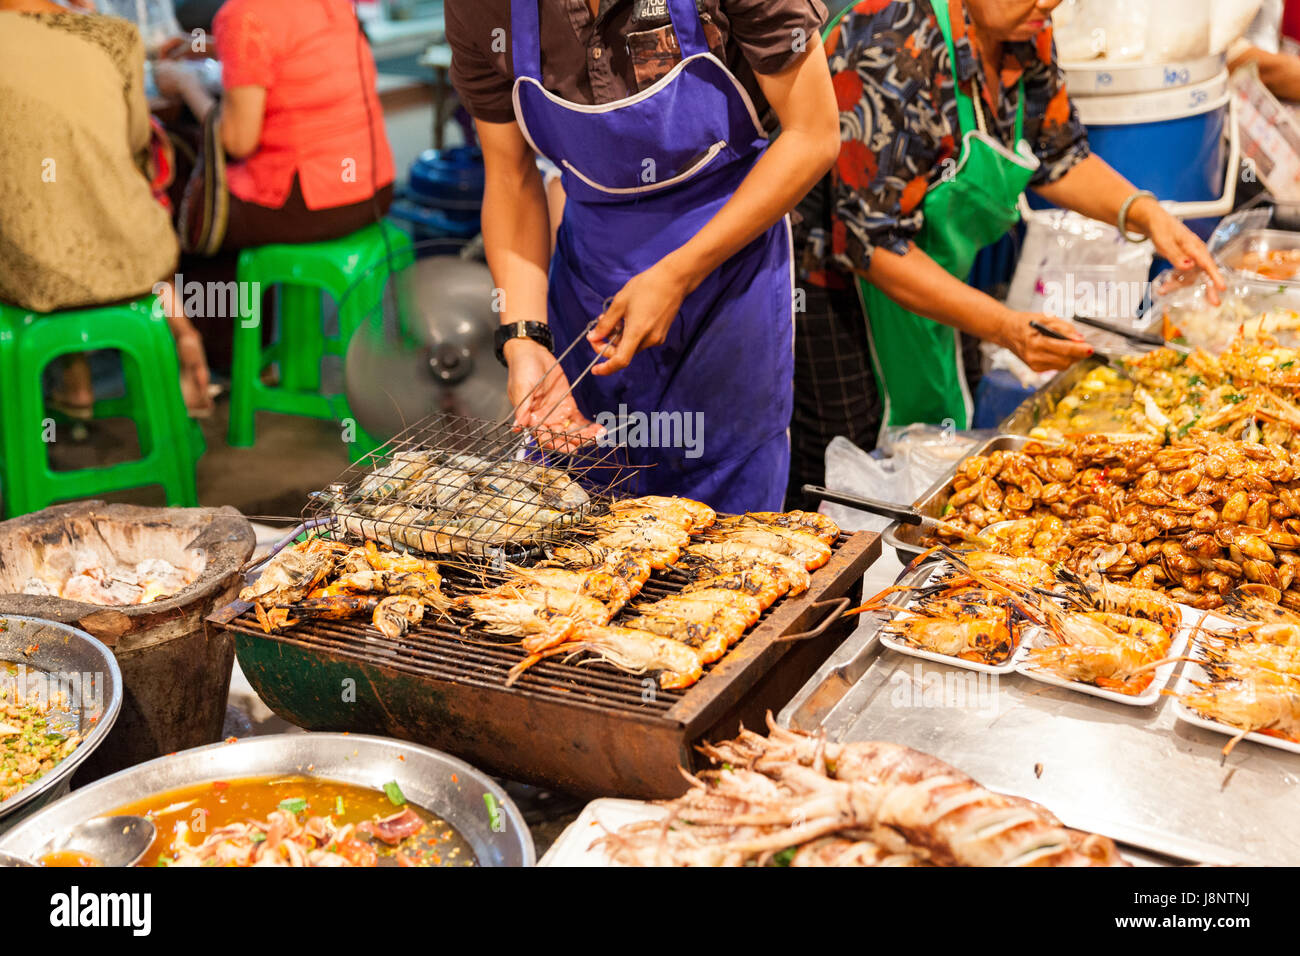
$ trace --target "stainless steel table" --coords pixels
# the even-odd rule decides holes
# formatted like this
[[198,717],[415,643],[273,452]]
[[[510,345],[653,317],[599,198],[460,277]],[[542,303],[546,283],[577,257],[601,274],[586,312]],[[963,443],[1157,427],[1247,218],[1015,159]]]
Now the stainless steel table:
[[[868,618],[807,683],[777,718],[784,727],[825,732],[831,741],[879,739],[907,745],[945,760],[990,788],[1040,801],[1071,827],[1097,832],[1173,862],[1300,866],[1300,756],[1243,740],[1224,761],[1221,751],[1229,738],[1176,721],[1170,697],[1150,707],[1134,707],[1048,686],[1014,673],[1000,678],[901,655],[881,646],[876,638],[880,618]],[[866,594],[879,590],[889,568],[868,570]]]

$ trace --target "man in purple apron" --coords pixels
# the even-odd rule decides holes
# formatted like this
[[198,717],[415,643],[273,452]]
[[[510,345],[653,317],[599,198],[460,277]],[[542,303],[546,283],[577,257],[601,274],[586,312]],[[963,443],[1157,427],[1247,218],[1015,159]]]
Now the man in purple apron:
[[[503,301],[502,353],[511,368],[511,402],[523,400],[553,361],[545,345],[560,353],[600,320],[594,332],[570,351],[562,366],[517,412],[520,423],[568,426],[595,421],[627,446],[632,463],[643,466],[627,492],[693,496],[725,511],[776,509],[783,499],[789,456],[788,428],[792,399],[793,273],[787,211],[831,164],[840,144],[835,99],[816,33],[825,10],[813,0],[590,0],[447,0],[447,34],[453,48],[453,79],[476,120],[488,170],[483,215],[488,258]],[[534,150],[560,167],[567,202],[546,277],[549,250],[545,203],[531,158]],[[755,100],[771,103],[783,133],[771,143]],[[606,356],[553,413],[556,400],[592,361],[598,349]],[[503,81],[511,83],[509,121],[491,99]]]

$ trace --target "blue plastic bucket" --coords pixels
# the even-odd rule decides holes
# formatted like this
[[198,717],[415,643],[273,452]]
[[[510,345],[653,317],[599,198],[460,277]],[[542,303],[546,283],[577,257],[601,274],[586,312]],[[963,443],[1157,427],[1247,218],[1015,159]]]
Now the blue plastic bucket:
[[1154,192],[1162,201],[1205,202],[1219,198],[1224,180],[1224,135],[1230,99],[1226,72],[1210,80],[1171,90],[1110,96],[1082,96],[1073,100],[1087,131],[1091,149],[1137,186]]
[[458,147],[442,150],[425,150],[414,160],[409,171],[410,191],[423,201],[431,205],[449,202],[454,204],[481,203],[485,180],[485,171],[481,150],[477,147]]
[[476,147],[459,147],[445,150],[426,150],[413,162],[409,171],[408,184],[393,204],[390,216],[407,224],[415,240],[427,240],[445,238],[464,240],[474,237],[480,231],[480,216],[485,176],[481,150]]

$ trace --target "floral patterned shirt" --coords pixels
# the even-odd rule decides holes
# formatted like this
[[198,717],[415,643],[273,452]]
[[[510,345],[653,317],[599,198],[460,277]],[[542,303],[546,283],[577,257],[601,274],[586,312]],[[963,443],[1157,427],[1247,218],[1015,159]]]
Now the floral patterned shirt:
[[[902,254],[924,225],[921,205],[929,188],[954,166],[960,147],[960,128],[952,62],[930,0],[860,0],[837,24],[825,41],[840,113],[841,151],[836,165],[799,205],[795,218],[796,246],[801,278],[822,286],[841,287],[849,282],[848,272],[867,269],[876,246]],[[1050,25],[1029,42],[1005,43],[1000,72],[985,71],[962,3],[953,0],[951,7],[958,76],[968,93],[972,87],[982,96],[989,134],[1009,145],[1013,139],[1019,97],[1018,84],[1023,79],[1025,104],[1023,135],[1042,164],[1031,185],[1051,184],[1089,154],[1086,133],[1067,95],[1063,73],[1057,64]]]

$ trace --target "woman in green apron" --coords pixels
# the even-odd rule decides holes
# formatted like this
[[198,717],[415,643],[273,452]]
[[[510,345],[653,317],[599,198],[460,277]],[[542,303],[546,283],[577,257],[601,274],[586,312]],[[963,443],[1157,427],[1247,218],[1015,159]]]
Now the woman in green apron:
[[[1016,312],[965,283],[978,250],[996,241],[1017,222],[1019,197],[1028,187],[1055,204],[1152,240],[1157,251],[1180,269],[1203,268],[1221,288],[1223,283],[1204,244],[1148,193],[1139,190],[1090,152],[1055,59],[1049,16],[1058,0],[860,0],[832,19],[823,34],[840,110],[842,147],[836,167],[800,205],[796,219],[796,256],[806,309],[798,316],[791,489],[822,478],[825,444],[837,433],[871,449],[881,428],[920,422],[968,427],[973,410],[967,372],[975,339],[1008,347],[1034,370],[1062,369],[1091,352],[1071,323],[1053,317]],[[1033,330],[1034,321],[1068,336],[1062,341]]]

